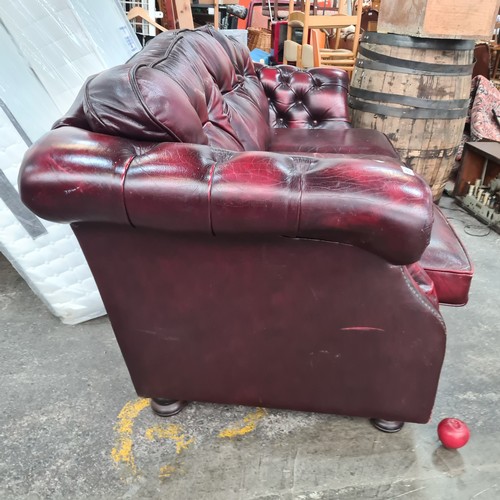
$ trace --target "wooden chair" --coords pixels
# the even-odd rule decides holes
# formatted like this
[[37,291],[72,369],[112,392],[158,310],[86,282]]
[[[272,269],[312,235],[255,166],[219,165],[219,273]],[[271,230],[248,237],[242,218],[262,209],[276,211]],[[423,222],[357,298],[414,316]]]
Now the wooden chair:
[[[343,69],[351,76],[355,65],[355,54],[353,51],[346,49],[324,49],[324,41],[322,44],[321,37],[322,33],[317,29],[312,29],[310,32],[312,60],[312,64],[314,67],[325,66],[330,66]],[[309,61],[303,60],[304,67],[309,67]],[[308,55],[308,51],[304,47],[304,53]]]
[[[347,69],[352,74],[358,47],[360,34],[362,9],[357,9],[357,14],[353,16],[354,0],[351,4],[351,15],[347,10],[347,0],[339,0],[338,13],[330,15],[311,15],[311,0],[305,0],[304,11],[293,11],[294,1],[290,0],[290,14],[288,20],[288,27],[287,40],[285,44],[285,52],[291,57],[297,49],[297,44],[293,39],[293,30],[301,27],[303,31],[302,40],[302,55],[311,52],[316,55],[318,65],[333,65]],[[312,38],[309,44],[309,36],[311,29],[334,29],[336,34],[333,48],[325,49],[318,46],[314,49],[313,38],[318,38],[316,33]],[[341,34],[340,30],[351,25],[355,26],[353,50],[339,48]],[[295,61],[298,67],[303,67],[302,57],[297,54]],[[306,49],[305,45],[310,45],[313,49]],[[340,64],[331,64],[334,59]],[[312,11],[317,12],[317,8]]]

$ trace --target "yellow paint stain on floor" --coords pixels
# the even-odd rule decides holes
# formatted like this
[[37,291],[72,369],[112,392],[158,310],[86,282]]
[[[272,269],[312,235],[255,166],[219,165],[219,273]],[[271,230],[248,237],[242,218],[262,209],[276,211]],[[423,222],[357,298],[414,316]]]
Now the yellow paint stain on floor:
[[114,428],[118,435],[117,445],[111,450],[111,457],[117,464],[122,462],[130,466],[134,473],[137,471],[132,450],[133,446],[132,435],[135,420],[142,410],[144,410],[150,403],[149,399],[141,399],[130,401],[123,407],[118,416],[118,421]]
[[234,438],[238,436],[242,436],[254,431],[256,428],[258,421],[262,419],[267,413],[265,409],[261,408],[258,408],[253,412],[244,417],[243,421],[241,424],[226,428],[221,431],[218,436],[221,438]]
[[167,478],[171,476],[175,471],[176,470],[174,466],[170,465],[165,465],[160,468],[159,477],[162,478]]
[[167,425],[158,425],[148,428],[145,433],[145,437],[149,440],[160,439],[167,439],[173,441],[176,446],[176,453],[178,454],[185,450],[194,442],[194,438],[190,437],[183,433],[181,426],[173,424]]

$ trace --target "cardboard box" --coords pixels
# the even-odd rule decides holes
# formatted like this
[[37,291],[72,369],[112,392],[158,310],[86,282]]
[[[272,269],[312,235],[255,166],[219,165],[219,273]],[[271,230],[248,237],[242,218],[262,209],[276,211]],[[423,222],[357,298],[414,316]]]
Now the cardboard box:
[[497,14],[500,6],[500,0],[483,0],[474,2],[470,0],[386,0],[381,2],[377,31],[381,33],[394,33],[426,38],[438,38],[488,40],[492,37]]

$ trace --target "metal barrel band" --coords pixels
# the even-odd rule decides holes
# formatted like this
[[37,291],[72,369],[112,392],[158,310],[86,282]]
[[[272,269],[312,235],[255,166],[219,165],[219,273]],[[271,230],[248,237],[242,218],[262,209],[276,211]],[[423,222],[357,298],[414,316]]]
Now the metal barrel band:
[[462,109],[469,106],[469,99],[445,100],[440,101],[395,94],[390,94],[382,92],[372,91],[367,90],[354,87],[351,87],[349,95],[366,100],[377,101],[383,103],[391,103],[405,105],[417,108],[430,109]]
[[[355,66],[359,68],[364,69],[390,72],[395,73],[412,74],[428,76],[450,76],[450,72],[425,71],[402,67],[395,66],[365,59],[361,59],[357,58]],[[468,69],[452,76],[467,76],[471,74],[473,65],[471,65],[466,67]]]
[[447,119],[445,120],[464,118],[467,116],[467,108],[461,109],[454,109],[450,110],[444,109],[429,109],[403,108],[398,108],[365,101],[350,95],[348,102],[350,107],[357,110],[373,113],[374,115],[397,117],[411,119]]
[[419,38],[406,35],[388,34],[372,32],[365,32],[361,41],[374,44],[382,45],[429,50],[442,50],[465,51],[472,51],[475,46],[475,42],[472,40],[459,40],[439,39]]
[[[389,71],[408,73],[429,74],[436,75],[440,74],[445,75],[468,75],[472,73],[473,64],[463,65],[429,63],[398,58],[377,53],[377,52],[370,50],[363,46],[358,47],[358,53],[367,58],[366,60],[358,59],[356,63],[357,67],[364,67],[368,69],[383,69]],[[402,68],[399,71],[395,68]]]
[[435,159],[444,158],[449,159],[455,157],[459,146],[453,146],[455,147],[448,148],[428,150],[418,150],[418,155],[412,155],[409,153],[405,156],[408,163],[411,163],[411,159]]

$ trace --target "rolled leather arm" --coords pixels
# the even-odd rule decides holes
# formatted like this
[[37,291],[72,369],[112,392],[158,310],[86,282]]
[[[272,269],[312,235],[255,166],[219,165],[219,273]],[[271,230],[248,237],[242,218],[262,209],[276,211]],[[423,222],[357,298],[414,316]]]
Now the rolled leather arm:
[[338,122],[350,123],[347,99],[349,84],[347,73],[342,70],[324,67],[307,70],[301,70],[292,66],[283,65],[271,67],[257,67],[257,73],[269,102],[270,118],[270,125],[274,128],[319,128],[326,129],[338,127]]
[[28,149],[23,160],[19,176],[19,187],[22,201],[35,213],[42,218],[56,222],[72,222],[88,220],[122,223],[129,223],[123,199],[123,184],[127,168],[139,151],[130,140],[94,133],[71,127],[62,127],[46,134]]
[[428,244],[433,218],[431,193],[424,181],[409,170],[403,171],[398,161],[352,158],[342,156],[320,159],[263,152],[238,153],[182,143],[143,144],[66,127],[54,131],[33,146],[25,158],[20,177],[22,200],[39,216],[59,222],[107,221],[174,232],[195,232],[210,235],[273,234],[290,237],[318,239],[355,245],[372,252],[395,264],[407,264],[417,261]]

